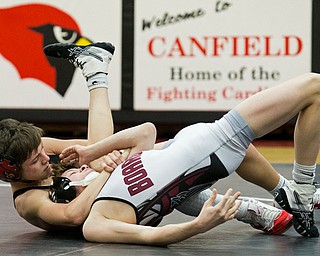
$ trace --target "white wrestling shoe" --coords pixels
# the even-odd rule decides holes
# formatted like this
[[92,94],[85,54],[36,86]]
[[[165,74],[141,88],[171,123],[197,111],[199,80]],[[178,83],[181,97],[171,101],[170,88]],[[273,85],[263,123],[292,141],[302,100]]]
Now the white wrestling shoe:
[[238,218],[238,220],[249,224],[256,229],[261,230],[268,234],[279,235],[283,234],[286,231],[292,226],[292,215],[285,211],[263,203],[258,201],[254,199],[248,199],[249,204],[247,214],[242,218]]
[[316,187],[316,191],[313,196],[313,200],[314,208],[316,209],[320,209],[320,187],[317,186],[319,185],[315,185]]
[[82,71],[84,76],[88,81],[88,78],[98,73],[108,73],[108,67],[113,55],[115,48],[111,43],[99,42],[97,43],[93,43],[86,46],[80,46],[73,44],[65,44],[59,43],[47,45],[44,49],[44,52],[47,56],[65,59],[72,63],[75,67],[79,67]]

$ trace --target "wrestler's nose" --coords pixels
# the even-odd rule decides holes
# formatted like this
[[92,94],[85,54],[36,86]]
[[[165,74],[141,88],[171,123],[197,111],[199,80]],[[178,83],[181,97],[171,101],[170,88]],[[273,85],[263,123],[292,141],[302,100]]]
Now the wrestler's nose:
[[89,168],[89,166],[85,164],[80,167],[80,172],[84,171]]
[[41,155],[43,164],[47,164],[50,159],[50,158],[45,152],[41,152]]

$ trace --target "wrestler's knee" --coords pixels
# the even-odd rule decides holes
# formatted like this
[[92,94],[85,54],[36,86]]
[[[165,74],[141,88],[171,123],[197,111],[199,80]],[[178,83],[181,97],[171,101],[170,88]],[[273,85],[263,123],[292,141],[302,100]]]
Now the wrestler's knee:
[[310,106],[311,105],[315,105],[320,106],[320,74],[314,73],[307,73],[299,77],[302,79],[295,85],[298,86],[292,89],[301,96],[300,102],[306,107]]
[[310,88],[315,95],[316,93],[319,98],[320,96],[320,74],[316,73],[308,73],[303,76],[304,80],[305,78],[304,89]]

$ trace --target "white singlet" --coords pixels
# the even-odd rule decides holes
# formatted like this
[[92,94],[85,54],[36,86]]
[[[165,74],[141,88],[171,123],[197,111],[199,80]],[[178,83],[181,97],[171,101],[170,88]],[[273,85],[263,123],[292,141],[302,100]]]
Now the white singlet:
[[137,220],[137,224],[155,226],[159,224],[163,217],[173,211],[174,208],[182,203],[184,199],[209,187],[219,179],[227,176],[235,170],[240,164],[245,156],[247,147],[256,136],[251,129],[236,110],[232,110],[221,119],[213,123],[200,123],[186,127],[179,132],[172,141],[169,146],[161,150],[155,150],[145,151],[133,156],[115,169],[95,200],[119,200],[129,204],[136,210]]

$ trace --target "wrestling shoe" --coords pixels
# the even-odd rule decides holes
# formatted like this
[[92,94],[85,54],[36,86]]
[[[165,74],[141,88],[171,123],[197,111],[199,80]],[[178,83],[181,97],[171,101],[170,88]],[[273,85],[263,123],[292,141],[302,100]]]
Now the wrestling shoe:
[[246,216],[238,220],[242,221],[250,224],[253,228],[264,231],[265,233],[275,235],[280,235],[289,229],[292,225],[292,215],[285,211],[263,203],[258,201],[254,199],[249,199],[248,204],[249,202],[248,209]]
[[[320,209],[320,183],[315,182],[314,184],[316,188],[316,192],[314,193],[313,198],[314,209]],[[273,202],[273,206],[279,209],[282,209],[280,205],[275,201]],[[290,184],[291,183],[294,181],[290,180]]]
[[314,208],[316,209],[320,209],[320,184],[318,183],[315,184],[316,187],[316,191],[313,196],[313,200]]
[[303,236],[308,237],[318,237],[319,233],[317,228],[314,224],[314,213],[313,196],[316,191],[315,186],[310,184],[298,184],[293,181],[290,186],[285,186],[276,192],[275,199],[278,204],[285,210],[293,215],[293,225],[296,231]]
[[111,43],[99,42],[84,46],[80,46],[73,44],[63,44],[61,43],[51,44],[44,47],[44,52],[47,56],[65,59],[72,63],[75,67],[79,67],[81,69],[84,76],[87,79],[97,73],[108,73],[108,67],[113,55],[115,48]]

